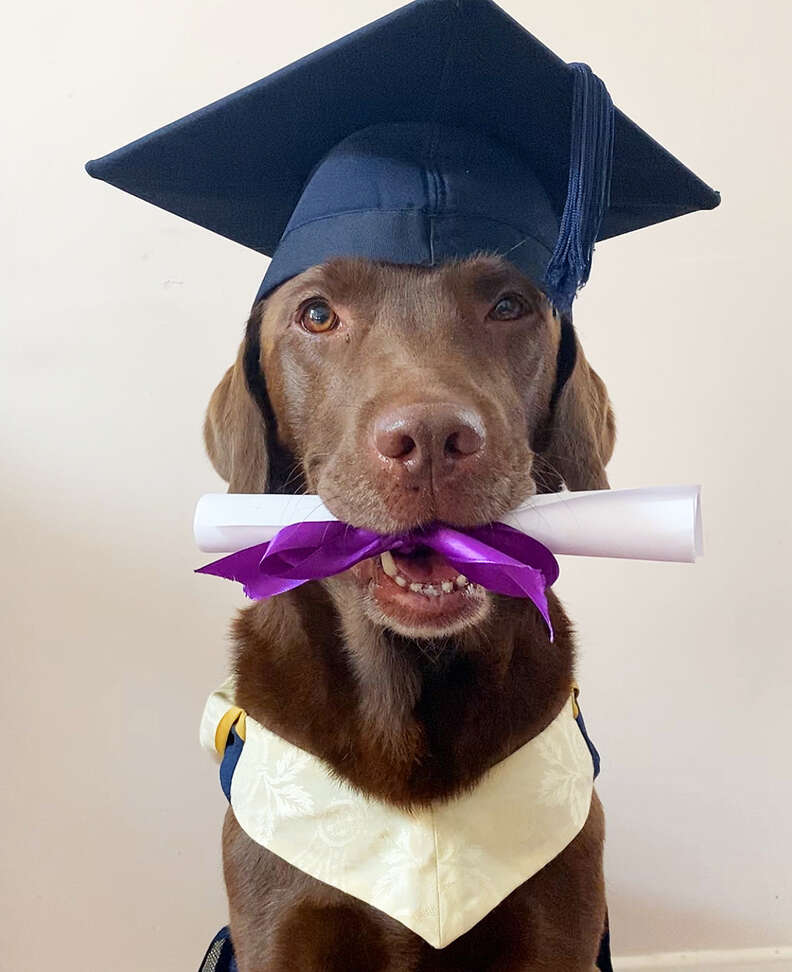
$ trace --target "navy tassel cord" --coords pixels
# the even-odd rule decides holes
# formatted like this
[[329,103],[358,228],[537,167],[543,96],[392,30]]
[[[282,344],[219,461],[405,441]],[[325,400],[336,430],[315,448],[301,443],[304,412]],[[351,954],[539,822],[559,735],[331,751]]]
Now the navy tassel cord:
[[573,72],[573,89],[570,152],[567,195],[556,246],[545,274],[545,289],[559,311],[568,312],[578,290],[589,278],[593,251],[603,217],[609,206],[614,137],[614,107],[604,83],[584,63],[573,63],[568,66]]

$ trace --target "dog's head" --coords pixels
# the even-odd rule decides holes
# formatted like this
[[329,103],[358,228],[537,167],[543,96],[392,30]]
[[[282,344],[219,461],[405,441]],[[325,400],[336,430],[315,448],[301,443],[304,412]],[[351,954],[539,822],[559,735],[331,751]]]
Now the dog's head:
[[[401,531],[437,520],[464,527],[496,520],[538,490],[607,488],[604,468],[613,450],[614,426],[606,389],[577,346],[572,348],[574,367],[559,392],[558,378],[562,324],[542,294],[505,259],[481,256],[431,269],[338,259],[288,280],[254,307],[239,355],[211,397],[205,428],[208,455],[232,492],[316,492],[338,519],[381,532]],[[413,637],[436,637],[482,622],[490,609],[491,596],[456,573],[439,555],[420,549],[408,556],[396,555],[365,562],[327,584],[341,614],[353,612],[371,623]]]

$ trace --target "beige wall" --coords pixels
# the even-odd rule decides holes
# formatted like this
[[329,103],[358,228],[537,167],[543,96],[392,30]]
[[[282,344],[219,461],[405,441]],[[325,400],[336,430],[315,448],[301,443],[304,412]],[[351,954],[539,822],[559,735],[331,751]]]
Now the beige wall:
[[[2,358],[2,684],[3,755],[1,912],[11,933],[0,943],[0,968],[180,972],[195,968],[207,939],[226,918],[219,863],[219,829],[224,803],[211,760],[197,748],[197,724],[204,696],[224,675],[228,618],[242,599],[233,586],[190,573],[203,559],[191,543],[191,515],[197,495],[221,486],[203,455],[199,426],[209,393],[232,358],[264,265],[256,255],[87,178],[82,163],[260,76],[393,7],[391,0],[346,3],[154,0],[41,5],[16,5],[4,71]],[[616,102],[725,195],[720,208],[601,245],[592,282],[579,301],[577,324],[587,352],[611,388],[621,432],[611,474],[613,485],[703,482],[707,556],[695,567],[565,560],[558,588],[580,630],[585,713],[605,759],[600,789],[609,815],[607,865],[615,947],[621,955],[792,946],[792,793],[787,690],[792,671],[789,631],[789,315],[784,297],[789,277],[789,3],[773,2],[562,0],[553,4],[508,0],[507,9],[568,60],[585,59],[606,79]]]

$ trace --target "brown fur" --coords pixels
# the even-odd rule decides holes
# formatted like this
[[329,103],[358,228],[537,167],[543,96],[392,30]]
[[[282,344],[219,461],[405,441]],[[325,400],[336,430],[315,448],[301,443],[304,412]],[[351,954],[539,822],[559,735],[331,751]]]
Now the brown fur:
[[[339,260],[291,279],[255,308],[239,356],[212,396],[206,423],[206,448],[232,492],[266,491],[268,480],[286,491],[317,491],[338,518],[379,531],[401,529],[438,518],[464,526],[497,518],[535,491],[564,483],[573,489],[608,488],[604,468],[613,449],[614,425],[606,390],[578,345],[576,367],[550,415],[560,324],[542,297],[510,264],[483,256],[431,270]],[[548,726],[568,697],[574,668],[574,645],[569,623],[555,595],[549,594],[556,641],[551,642],[533,604],[487,595],[487,612],[462,630],[435,638],[395,632],[372,605],[359,575],[352,571],[245,608],[233,626],[239,704],[257,721],[320,758],[361,791],[405,807],[429,803],[473,787],[485,771]],[[407,972],[543,970],[591,972],[606,914],[602,871],[603,813],[595,794],[587,824],[568,848],[459,939],[440,951],[375,909],[308,877],[248,839],[229,810],[222,837],[232,936],[240,972]],[[487,436],[482,450],[445,476],[406,482],[371,446],[371,425],[384,410],[415,402],[455,403],[479,415]],[[294,320],[301,302],[317,294],[330,301],[343,325],[327,335],[306,334]],[[527,310],[519,321],[491,321],[486,313],[504,291],[524,296]]]

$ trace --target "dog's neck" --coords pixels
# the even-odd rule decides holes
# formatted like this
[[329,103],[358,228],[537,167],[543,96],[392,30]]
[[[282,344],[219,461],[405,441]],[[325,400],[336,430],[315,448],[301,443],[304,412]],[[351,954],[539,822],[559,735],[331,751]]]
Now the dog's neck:
[[235,622],[237,701],[253,718],[296,745],[322,758],[351,783],[375,797],[406,806],[442,799],[471,786],[493,765],[532,738],[550,723],[568,697],[572,677],[573,647],[568,622],[555,598],[549,599],[556,641],[550,643],[542,621],[532,604],[498,598],[487,621],[473,631],[433,642],[409,640],[375,626],[350,605],[337,604],[317,582],[246,609]]

